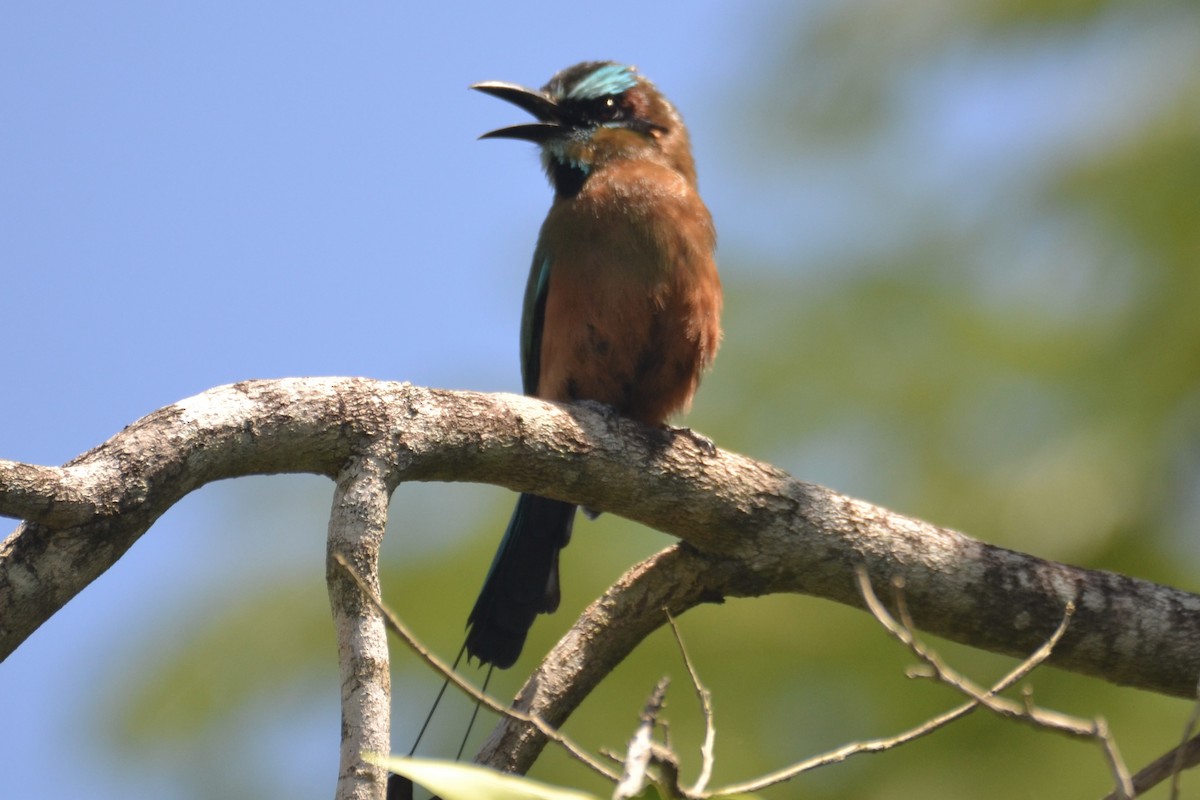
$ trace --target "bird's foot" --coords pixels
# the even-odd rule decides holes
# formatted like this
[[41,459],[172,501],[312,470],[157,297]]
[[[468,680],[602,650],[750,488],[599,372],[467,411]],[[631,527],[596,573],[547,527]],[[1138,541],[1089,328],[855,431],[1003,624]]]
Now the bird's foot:
[[673,435],[677,436],[681,435],[690,438],[693,442],[705,455],[710,457],[716,455],[718,449],[713,440],[699,433],[688,427],[676,427],[668,425],[664,427]]

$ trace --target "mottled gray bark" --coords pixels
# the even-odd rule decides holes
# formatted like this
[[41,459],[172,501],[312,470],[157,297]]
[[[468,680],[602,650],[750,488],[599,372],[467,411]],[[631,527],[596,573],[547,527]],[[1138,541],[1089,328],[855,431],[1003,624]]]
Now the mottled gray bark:
[[[370,380],[333,378],[254,381],[217,388],[154,412],[60,469],[0,461],[0,514],[26,520],[0,547],[0,657],[6,656],[57,610],[112,564],[178,499],[209,481],[249,474],[307,472],[326,475],[344,485],[350,470],[370,465],[373,502],[365,532],[379,523],[380,501],[400,481],[421,480],[486,482],[572,501],[627,517],[676,536],[683,542],[634,569],[595,605],[549,657],[522,696],[550,722],[561,721],[601,677],[663,619],[663,606],[678,613],[704,600],[782,592],[806,593],[861,607],[853,566],[864,563],[877,586],[903,577],[909,608],[922,630],[977,647],[1019,657],[1034,651],[1053,631],[1068,600],[1078,609],[1050,664],[1113,682],[1182,697],[1192,697],[1200,670],[1200,596],[1124,576],[1068,566],[993,546],[796,479],[767,464],[709,447],[687,432],[649,429],[590,406],[560,406],[512,395],[444,391]],[[507,766],[522,766],[530,750],[505,746]],[[495,737],[520,736],[519,725],[503,723]],[[348,609],[370,612],[354,599]]]

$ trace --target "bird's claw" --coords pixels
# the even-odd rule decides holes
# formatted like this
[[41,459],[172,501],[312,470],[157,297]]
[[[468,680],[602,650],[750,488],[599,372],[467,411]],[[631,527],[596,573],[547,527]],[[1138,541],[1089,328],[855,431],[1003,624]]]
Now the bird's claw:
[[681,435],[689,437],[693,442],[706,456],[711,457],[717,455],[718,449],[713,440],[697,432],[689,427],[679,427],[667,426],[669,431],[674,435]]

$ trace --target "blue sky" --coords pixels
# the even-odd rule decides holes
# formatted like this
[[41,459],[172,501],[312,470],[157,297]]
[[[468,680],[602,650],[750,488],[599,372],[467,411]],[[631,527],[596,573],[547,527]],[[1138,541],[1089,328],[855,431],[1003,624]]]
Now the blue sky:
[[362,4],[339,10],[315,5],[263,6],[136,4],[73,7],[7,3],[0,24],[5,79],[0,239],[5,261],[5,318],[31,342],[8,358],[10,380],[28,389],[5,397],[4,416],[25,421],[4,442],[7,457],[58,462],[99,441],[141,413],[214,385],[255,376],[350,374],[495,388],[517,388],[510,358],[520,287],[547,191],[531,147],[474,140],[477,133],[519,118],[521,112],[466,90],[468,83],[488,77],[540,84],[555,70],[586,56],[635,61],[686,109],[720,73],[718,65],[691,54],[718,51],[735,18],[734,6],[699,6],[687,16],[638,11],[645,24],[631,27],[620,3],[589,25],[547,15],[534,5],[481,6],[467,15],[450,4],[411,11],[397,4]]
[[[208,4],[10,2],[0,7],[0,313],[10,334],[0,406],[0,457],[54,465],[85,451],[153,409],[232,380],[302,375],[355,375],[481,390],[519,390],[515,335],[528,256],[550,195],[531,146],[475,140],[482,131],[521,120],[520,111],[466,89],[475,80],[502,79],[540,86],[554,71],[582,59],[609,58],[635,63],[674,99],[692,122],[701,169],[716,142],[699,118],[721,114],[704,96],[736,82],[727,65],[750,60],[756,14],[737,3],[693,3],[686,14],[638,1],[557,9],[538,4]],[[230,554],[210,552],[220,506],[245,500],[245,491],[217,485],[190,497],[164,517],[114,570],[86,590],[0,667],[0,796],[181,797],[187,794],[161,765],[113,766],[84,712],[111,690],[151,621],[187,608],[203,593],[219,606]],[[289,546],[291,557],[319,570],[326,485],[314,478],[314,532]],[[308,796],[327,796],[332,777],[321,760],[298,776]],[[274,508],[260,517],[266,527],[283,531],[311,514]],[[265,535],[237,558],[244,571],[277,540]]]

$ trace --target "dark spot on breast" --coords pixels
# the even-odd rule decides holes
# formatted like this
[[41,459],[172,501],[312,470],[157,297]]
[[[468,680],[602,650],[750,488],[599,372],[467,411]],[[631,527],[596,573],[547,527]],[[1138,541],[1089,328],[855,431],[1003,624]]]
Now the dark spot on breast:
[[611,350],[611,342],[605,338],[598,332],[593,324],[587,323],[587,329],[589,342],[594,353],[601,356],[607,356]]
[[663,343],[665,322],[661,313],[654,313],[651,318],[651,322],[646,339],[635,363],[633,379],[635,383],[644,383],[656,373],[660,372],[665,366],[665,356]]
[[647,347],[640,352],[635,367],[635,381],[641,382],[664,368],[664,354],[655,341],[650,341]]
[[565,386],[567,397],[572,401],[579,399],[579,391],[577,381],[573,378],[568,378]]

